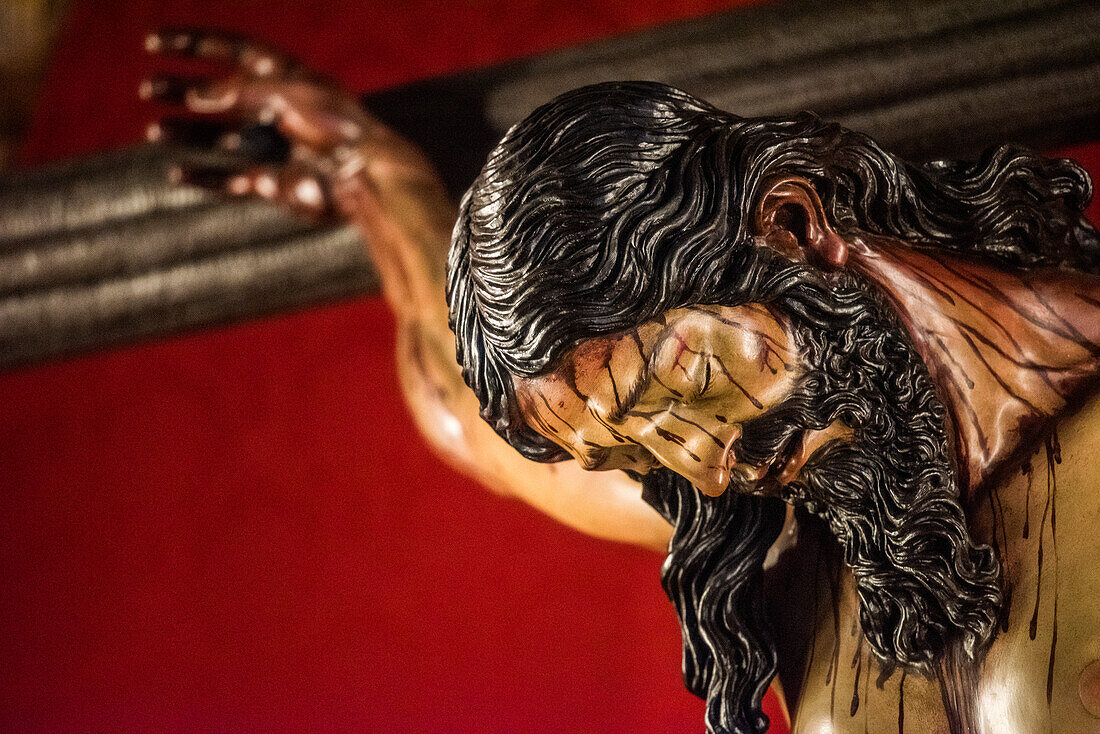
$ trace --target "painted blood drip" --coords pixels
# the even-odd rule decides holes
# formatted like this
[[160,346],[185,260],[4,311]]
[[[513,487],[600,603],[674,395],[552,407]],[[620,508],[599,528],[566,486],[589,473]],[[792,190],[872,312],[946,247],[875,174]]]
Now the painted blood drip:
[[[870,654],[868,651],[868,669],[864,677],[864,694],[863,696],[865,703],[869,701],[869,685],[871,674],[869,667],[870,665]],[[869,720],[869,708],[866,704],[864,707],[864,730],[865,734],[868,734]]]
[[1051,643],[1048,662],[1048,672],[1046,686],[1046,696],[1049,710],[1052,701],[1054,670],[1058,630],[1058,601],[1059,597],[1058,584],[1058,554],[1056,524],[1056,510],[1057,488],[1056,465],[1061,463],[1061,457],[1060,446],[1056,432],[1052,432],[1047,444],[1048,469],[1051,486],[1051,538],[1054,557],[1054,600]]
[[857,643],[855,654],[852,661],[851,666],[856,668],[852,697],[850,707],[850,717],[854,717],[859,709],[860,703],[859,686],[860,688],[860,679],[863,667],[862,642],[861,638]]
[[[993,483],[988,494],[988,499],[993,521],[993,549],[999,565],[1004,569],[1004,563],[1001,549],[1003,545],[1007,552],[1008,544],[1004,510],[997,485]],[[1007,574],[1003,574],[1004,582],[1004,597],[1000,625],[1003,632],[1007,632],[1009,625],[1009,615],[1013,590],[1011,582],[1008,578]],[[1000,530],[1000,537],[998,540],[998,526]]]
[[[782,356],[778,350],[787,351],[787,348],[778,341],[771,335],[763,331],[751,328],[740,322],[728,319],[706,308],[692,305],[689,310],[704,314],[724,324],[738,329],[753,335],[759,339],[764,351],[765,366],[775,374],[779,371],[770,364],[772,356],[777,359],[786,372],[792,371],[797,367],[793,363],[787,362]],[[753,309],[769,314],[766,310],[758,309]],[[745,307],[752,309],[751,303]]]
[[[817,635],[819,627],[818,619],[821,589],[820,584],[814,584],[813,599],[813,607],[812,618],[814,622],[811,633],[811,637],[809,647],[809,654],[802,679],[808,681],[816,650]],[[819,540],[817,547],[814,570],[814,579],[819,579],[821,576],[822,546]]]
[[835,707],[836,684],[839,677],[840,629],[839,585],[841,565],[836,562],[834,573],[829,577],[834,629],[833,646],[825,682],[827,686],[831,684],[830,705],[830,718],[834,715]]
[[1047,495],[1040,527],[1039,543],[1037,553],[1037,574],[1036,601],[1029,627],[1029,638],[1034,641],[1037,637],[1043,563],[1043,544],[1047,519],[1049,516],[1052,549],[1054,556],[1054,596],[1051,627],[1052,631],[1046,684],[1046,692],[1048,707],[1052,703],[1054,670],[1058,630],[1058,557],[1056,527],[1057,467],[1061,462],[1061,451],[1056,431],[1046,439],[1047,479]]
[[[995,302],[1006,307],[1031,324],[1090,350],[1093,354],[1097,353],[1097,346],[1047,302],[1031,280],[1020,276],[1016,276],[1026,292],[1032,295],[1043,308],[1044,313],[1039,314],[1031,307],[1018,301],[1014,295],[1003,290],[987,280],[964,274],[947,263],[939,262],[941,266],[964,281],[994,296]],[[989,320],[1007,332],[999,321],[973,301],[965,297],[961,292],[945,281],[937,279],[939,283],[987,316]],[[930,278],[935,276],[927,274]]]
[[[674,333],[673,337],[677,340],[677,352],[674,359],[674,365],[681,370],[686,377],[691,378],[686,368],[682,363],[681,359],[684,353],[700,356],[708,356],[708,362],[713,361],[718,367],[724,377],[746,397],[755,408],[762,409],[764,405],[738,381],[734,377],[722,360],[716,355],[703,355],[699,351],[691,349],[680,335]],[[665,386],[668,389],[679,397],[683,396]],[[733,324],[737,322],[725,322]]]
[[1025,498],[1025,516],[1023,526],[1022,535],[1023,539],[1028,539],[1030,532],[1029,524],[1030,516],[1030,498],[1033,482],[1032,462],[1028,459],[1023,465],[1021,469],[1022,473],[1027,479]]
[[[1004,322],[986,307],[986,301],[991,300],[1045,333],[1070,342],[1095,355],[1100,353],[1100,344],[1084,334],[1065,313],[1047,301],[1042,274],[1015,276],[1017,292],[959,268],[946,261],[937,263],[944,273],[921,267],[912,268],[913,263],[900,253],[884,253],[885,258],[899,268],[914,270],[913,277],[925,287],[950,304],[965,303],[976,312],[984,315],[990,325],[1000,331],[1002,339],[993,339],[972,325],[952,319],[958,337],[964,341],[973,355],[1000,387],[1034,418],[1044,417],[1048,413],[1032,402],[1029,395],[1017,390],[994,369],[982,351],[989,350],[1016,367],[1032,370],[1060,399],[1067,399],[1067,388],[1062,381],[1063,376],[1083,375],[1083,366],[1076,364],[1063,366],[1043,363],[1026,358],[1024,351]],[[953,354],[934,333],[927,333],[927,337],[938,343],[943,355],[962,376],[969,390],[956,389],[958,420],[967,422],[973,430],[983,457],[989,453],[979,420],[970,402],[974,397],[972,381]],[[1085,294],[1075,294],[1085,303],[1095,308],[1100,301]],[[963,284],[978,290],[979,297],[968,296]]]
[[615,379],[614,373],[611,368],[610,361],[610,355],[609,353],[605,366],[612,389],[615,402],[617,408],[622,405],[622,401],[618,389],[617,383]]
[[654,374],[651,379],[659,384],[663,388],[678,399],[681,399],[685,396],[681,392],[673,388],[664,382]]
[[903,670],[901,676],[899,687],[898,712],[898,734],[904,734],[905,705],[904,702],[904,687],[907,673]]
[[1037,569],[1036,598],[1032,617],[1029,626],[1029,639],[1035,640],[1037,633],[1037,624],[1041,599],[1044,552],[1044,539],[1046,523],[1049,513],[1051,501],[1051,483],[1049,453],[1050,449],[1048,445],[1047,495],[1041,520],[1037,554]]
[[679,435],[655,425],[654,429],[658,436],[667,441],[675,444],[681,447],[690,458],[697,462],[701,462],[701,458],[686,448],[686,439]]
[[683,417],[669,410],[668,414],[673,418],[681,422],[692,426],[712,440],[720,449],[725,447],[722,441],[715,435],[709,431],[703,426],[696,422]]

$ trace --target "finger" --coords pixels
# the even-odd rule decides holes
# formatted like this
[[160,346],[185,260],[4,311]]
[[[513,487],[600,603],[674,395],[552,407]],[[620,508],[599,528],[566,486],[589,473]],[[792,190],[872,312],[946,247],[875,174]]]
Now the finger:
[[206,115],[239,112],[244,116],[259,116],[262,110],[271,110],[269,117],[274,117],[274,108],[284,105],[278,93],[280,87],[278,82],[251,81],[239,75],[234,75],[216,79],[199,76],[185,76],[173,74],[163,74],[144,80],[139,87],[139,95],[144,99],[175,105],[183,105],[192,112]]
[[338,144],[358,140],[376,126],[373,119],[351,98],[336,90],[310,81],[247,77],[239,74],[217,79],[166,74],[146,79],[139,88],[142,97],[171,104],[182,104],[190,111],[200,115],[235,115],[241,119],[275,124],[281,133],[294,140],[320,151],[327,150]]
[[148,52],[177,57],[201,59],[234,65],[246,73],[262,77],[272,76],[277,77],[302,69],[301,65],[291,57],[268,46],[232,32],[205,30],[193,28],[170,28],[160,30],[148,35],[145,40],[145,47]]
[[[328,129],[318,129],[314,122],[319,115],[317,108],[321,106],[323,91],[311,85],[266,79],[250,79],[237,75],[216,79],[165,74],[144,80],[138,90],[143,99],[184,106],[190,111],[202,115],[222,115],[233,114],[241,119],[252,120],[262,123],[279,123],[280,130],[292,137],[304,137],[307,144],[320,144],[318,138],[326,136]],[[287,114],[285,124],[280,118]]]
[[245,119],[274,125],[284,136],[318,150],[326,150],[339,142],[360,137],[365,124],[352,118],[347,114],[337,114],[330,109],[335,102],[330,97],[331,91],[307,82],[296,82],[268,79],[232,77],[195,85],[186,90],[184,102],[187,108],[199,114],[213,114],[234,113]]
[[276,200],[297,212],[315,218],[320,218],[330,215],[333,209],[330,191],[322,179],[307,169],[287,166],[280,171],[278,183],[278,196]]
[[187,184],[236,196],[256,196],[286,206],[299,213],[315,218],[321,218],[331,213],[331,199],[327,187],[313,172],[303,167],[291,166],[255,166],[244,170],[220,166],[178,167],[171,172],[172,181]]
[[184,104],[188,90],[209,83],[203,78],[164,74],[145,79],[141,83],[138,91],[141,98],[145,100],[156,101],[172,105],[180,105]]
[[248,83],[242,78],[235,76],[215,80],[203,79],[194,81],[185,88],[183,103],[190,111],[200,114],[220,114],[237,112],[247,117],[258,105],[242,105],[242,92]]

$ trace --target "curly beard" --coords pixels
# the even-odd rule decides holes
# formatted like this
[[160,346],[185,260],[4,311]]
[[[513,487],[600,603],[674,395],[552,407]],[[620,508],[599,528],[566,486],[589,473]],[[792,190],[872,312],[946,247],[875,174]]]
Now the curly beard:
[[[975,544],[969,535],[949,454],[944,411],[925,368],[902,330],[868,294],[866,317],[833,329],[795,325],[808,370],[788,399],[767,414],[744,424],[738,459],[751,465],[779,467],[803,432],[823,429],[838,421],[852,429],[852,440],[832,442],[815,451],[794,482],[775,489],[781,498],[825,519],[855,579],[862,631],[885,672],[898,666],[928,675],[949,650],[958,650],[971,661],[980,661],[993,636],[1002,600],[999,563],[990,547]],[[760,701],[776,670],[776,653],[765,616],[762,587],[763,559],[782,526],[785,511],[782,500],[750,493],[770,487],[735,479],[720,498],[706,498],[680,476],[662,469],[643,477],[643,497],[676,527],[661,580],[679,615],[684,639],[684,675],[687,688],[707,701],[707,732],[753,734],[767,730]]]

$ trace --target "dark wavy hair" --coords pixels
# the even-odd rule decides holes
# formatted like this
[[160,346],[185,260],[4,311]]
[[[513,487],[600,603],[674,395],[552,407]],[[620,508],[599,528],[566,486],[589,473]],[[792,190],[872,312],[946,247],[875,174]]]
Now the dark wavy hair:
[[[967,531],[944,427],[945,414],[925,369],[893,314],[866,285],[847,273],[827,276],[812,266],[790,260],[755,241],[748,224],[767,183],[781,176],[801,176],[815,186],[831,224],[842,234],[861,231],[900,238],[914,247],[952,251],[1010,266],[1051,265],[1100,272],[1100,235],[1081,215],[1093,192],[1087,175],[1070,160],[1048,160],[1020,147],[1002,146],[972,162],[905,163],[864,136],[806,113],[790,118],[741,119],[667,86],[648,83],[609,83],[574,90],[535,111],[506,135],[463,200],[449,258],[448,301],[464,377],[479,399],[483,417],[522,454],[542,462],[566,458],[559,446],[529,429],[515,402],[513,378],[550,372],[564,353],[583,340],[632,328],[671,309],[702,304],[765,303],[790,316],[808,369],[791,396],[773,411],[745,425],[737,455],[749,463],[765,464],[797,433],[841,420],[856,433],[853,443],[828,445],[814,454],[784,498],[825,518],[855,576],[865,637],[887,669],[897,664],[927,673],[947,649],[959,647],[971,661],[979,659],[992,636],[1001,599],[999,568],[990,548],[973,544]],[[777,665],[761,598],[761,563],[782,522],[782,501],[734,491],[706,499],[673,472],[661,469],[643,477],[644,497],[677,527],[661,579],[682,621],[686,686],[707,700],[707,726],[711,732],[760,732],[767,726],[759,704]]]
[[767,729],[761,710],[762,697],[776,669],[776,653],[764,612],[762,561],[783,524],[783,499],[824,519],[854,577],[862,632],[887,674],[897,666],[924,674],[936,673],[949,652],[961,666],[979,661],[994,635],[1002,600],[999,563],[992,548],[974,543],[968,531],[951,462],[944,407],[935,394],[928,371],[895,316],[867,286],[851,275],[840,275],[832,290],[855,316],[839,313],[824,327],[793,321],[794,335],[805,370],[781,405],[746,423],[736,449],[739,460],[754,466],[778,466],[801,434],[841,423],[854,429],[850,439],[825,445],[811,456],[794,482],[781,487],[763,487],[781,497],[756,496],[754,483],[736,478],[720,499],[704,497],[686,479],[664,468],[642,476],[643,497],[676,527],[661,581],[681,620],[685,685],[707,701],[708,732],[756,733]]
[[515,405],[512,378],[548,372],[565,352],[582,340],[627,329],[670,309],[692,304],[766,302],[812,318],[823,307],[821,274],[813,268],[768,256],[748,232],[753,208],[767,181],[782,176],[801,176],[815,185],[831,223],[841,234],[858,230],[900,238],[913,246],[974,254],[1005,265],[1061,265],[1095,272],[1100,269],[1100,236],[1081,214],[1093,195],[1089,176],[1071,160],[1048,160],[1022,147],[1007,145],[988,151],[975,162],[908,163],[883,150],[872,139],[807,113],[787,118],[738,118],[666,84],[618,81],[579,88],[543,105],[505,135],[462,200],[449,257],[448,301],[464,378],[480,400],[482,416],[523,455],[541,461],[567,458],[560,448],[528,427]]
[[674,535],[661,574],[662,586],[677,611],[683,642],[683,678],[686,689],[707,702],[706,715],[707,732],[757,733],[767,731],[768,717],[762,713],[762,699],[777,669],[777,656],[763,594],[763,564],[769,548],[782,528],[786,513],[782,501],[729,491],[715,498],[705,497],[684,478],[665,468],[643,476],[643,498],[674,526]]

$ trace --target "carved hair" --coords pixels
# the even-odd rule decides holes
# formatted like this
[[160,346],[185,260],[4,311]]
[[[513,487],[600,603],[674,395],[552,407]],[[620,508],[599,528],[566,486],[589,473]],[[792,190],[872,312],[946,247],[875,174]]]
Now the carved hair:
[[767,731],[768,721],[761,708],[762,699],[776,671],[777,657],[762,595],[764,558],[783,525],[785,510],[782,501],[728,491],[716,498],[705,497],[682,477],[667,469],[654,470],[643,477],[644,499],[676,527],[661,574],[662,585],[676,609],[680,621],[683,643],[683,675],[686,689],[707,701],[706,718],[708,732],[754,733]]
[[812,181],[834,226],[841,232],[859,230],[899,237],[914,245],[981,255],[1009,265],[1053,264],[1100,271],[1100,236],[1081,216],[1093,193],[1086,173],[1070,160],[1048,160],[1015,145],[987,151],[976,163],[939,162],[914,166],[886,152],[869,138],[806,113],[790,118],[743,119],[717,109],[681,91],[657,83],[606,83],[574,90],[535,110],[504,137],[463,199],[449,258],[448,300],[464,377],[480,400],[483,418],[527,457],[543,461],[566,458],[556,445],[528,428],[515,404],[511,377],[543,374],[578,341],[630,328],[672,308],[701,303],[775,302],[796,313],[813,313],[823,305],[807,301],[807,285],[821,282],[819,273],[795,263],[764,263],[748,229],[752,210],[766,182],[779,176],[796,175]]
[[[1081,216],[1092,195],[1088,176],[1070,160],[1048,160],[1016,146],[997,147],[973,163],[909,164],[887,153],[867,137],[805,113],[792,118],[740,119],[664,85],[614,82],[575,90],[538,109],[506,135],[463,200],[449,259],[448,298],[462,372],[496,431],[530,459],[564,459],[564,451],[527,427],[513,395],[513,377],[545,374],[577,342],[631,328],[671,309],[696,304],[770,303],[791,317],[811,368],[789,401],[745,428],[739,454],[751,462],[780,449],[791,432],[843,419],[856,434],[853,445],[824,447],[806,466],[790,497],[826,519],[855,575],[864,634],[881,661],[927,671],[950,643],[978,659],[991,637],[1000,600],[999,571],[991,549],[971,543],[948,456],[943,412],[922,363],[885,307],[853,276],[839,275],[830,283],[820,271],[756,244],[748,226],[759,196],[776,177],[801,176],[815,185],[831,224],[842,234],[858,230],[897,237],[916,247],[954,251],[1010,266],[1051,265],[1100,271],[1100,236]],[[685,680],[691,690],[708,698],[708,730],[757,733],[764,726],[759,701],[775,669],[775,654],[760,607],[759,565],[777,530],[776,502],[729,492],[717,501],[706,500],[669,471],[646,475],[646,498],[678,525],[662,578],[685,627]],[[865,389],[868,384],[887,384],[881,393]]]
[[[781,489],[783,498],[825,519],[855,579],[862,633],[887,672],[899,665],[926,674],[932,673],[946,651],[957,649],[966,661],[979,661],[994,633],[1002,600],[999,565],[991,548],[975,544],[969,535],[950,463],[944,411],[925,367],[899,324],[868,288],[851,276],[842,276],[833,288],[849,304],[861,303],[860,316],[812,327],[795,321],[795,338],[804,355],[806,371],[781,405],[745,424],[736,454],[750,465],[772,465],[798,434],[840,421],[854,429],[852,441],[829,444],[813,454],[796,482]],[[661,580],[681,619],[684,644],[684,677],[689,689],[707,699],[708,732],[760,733],[760,699],[775,672],[775,650],[762,609],[761,563],[783,520],[781,501],[747,494],[753,487],[734,485],[717,500],[702,496],[689,482],[665,469],[643,476],[644,497],[676,526]]]

